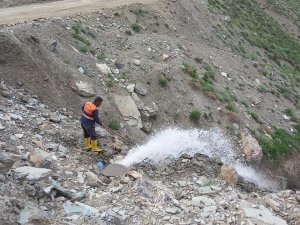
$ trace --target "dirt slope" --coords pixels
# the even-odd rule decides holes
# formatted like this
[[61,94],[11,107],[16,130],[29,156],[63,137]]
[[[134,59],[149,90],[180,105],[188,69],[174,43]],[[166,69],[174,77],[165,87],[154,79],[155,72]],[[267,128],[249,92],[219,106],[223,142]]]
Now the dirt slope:
[[138,3],[147,4],[156,2],[158,0],[114,0],[110,1],[102,0],[84,0],[86,1],[78,0],[66,0],[64,1],[52,2],[44,4],[36,4],[27,6],[23,6],[10,8],[6,8],[0,9],[0,24],[11,24],[37,18],[43,18],[63,16],[69,15],[73,15],[77,13],[88,12],[96,11],[103,8],[111,8],[124,5]]

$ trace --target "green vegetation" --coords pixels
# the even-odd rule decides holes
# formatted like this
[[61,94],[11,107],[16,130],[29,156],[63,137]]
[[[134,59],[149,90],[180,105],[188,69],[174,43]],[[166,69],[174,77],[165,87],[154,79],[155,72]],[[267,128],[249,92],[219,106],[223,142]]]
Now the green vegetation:
[[267,159],[276,160],[280,159],[281,156],[287,155],[294,151],[300,150],[300,124],[296,124],[294,128],[296,129],[296,132],[292,134],[287,131],[284,129],[280,129],[276,128],[270,135],[271,136],[262,135],[258,135],[257,138],[259,143],[262,148],[264,155]]
[[202,114],[199,110],[195,110],[191,112],[190,113],[189,117],[191,121],[196,122],[198,122],[200,119],[202,115]]
[[149,12],[141,8],[137,8],[139,9],[133,9],[129,10],[129,11],[137,16],[144,16]]
[[[231,19],[226,24],[227,29],[238,35],[240,34],[253,45],[265,49],[269,57],[280,65],[280,59],[288,62],[300,71],[300,42],[295,39],[286,32],[277,21],[269,16],[263,11],[255,0],[242,0],[244,1],[236,0],[209,0],[210,7],[214,12],[228,15]],[[238,51],[244,51],[240,47]],[[299,5],[296,9],[299,11]],[[296,0],[289,0],[294,1]]]
[[222,91],[220,91],[218,95],[219,99],[223,102],[230,103],[237,100],[237,98],[230,88],[228,87],[227,87]]
[[161,76],[158,80],[158,82],[160,86],[165,88],[166,87],[168,86],[168,80],[166,78],[162,77]]
[[112,120],[111,122],[110,120],[109,126],[108,124],[109,128],[111,128],[113,130],[119,130],[121,127],[120,123],[118,121],[114,120]]
[[204,91],[214,91],[214,84],[213,80],[215,77],[215,72],[211,66],[207,64],[205,65],[204,66],[205,71],[203,77],[201,79],[201,84]]
[[195,62],[196,62],[200,64],[203,63],[203,58],[196,57],[194,58]]
[[105,61],[106,57],[106,54],[103,52],[101,52],[101,53],[97,55],[97,59],[100,61]]
[[137,23],[133,23],[135,24],[131,24],[131,26],[132,30],[136,32],[137,33],[139,33],[140,32],[142,27],[140,27],[142,26]]
[[292,108],[288,108],[284,110],[284,113],[288,116],[290,117],[293,122],[299,122],[299,120],[297,116],[296,117],[294,110]]
[[296,0],[274,0],[268,0],[268,3],[279,13],[285,16],[291,20],[300,28],[300,1]]
[[244,100],[242,100],[241,103],[243,105],[247,108],[249,107],[249,104]]
[[182,63],[182,67],[184,71],[184,72],[188,73],[193,79],[198,79],[197,71],[195,67],[191,65],[186,62],[184,62]]
[[249,110],[247,111],[251,116],[257,123],[262,124],[263,122],[263,121],[259,114],[256,112]]
[[73,34],[73,38],[74,38],[78,41],[79,45],[79,50],[84,53],[91,51],[91,43],[85,35],[89,35],[95,38],[96,36],[89,28],[81,26],[81,24],[77,23],[73,25],[72,28],[74,32]]
[[235,104],[233,103],[229,103],[225,105],[225,108],[229,110],[230,111],[234,112],[238,112],[239,111]]

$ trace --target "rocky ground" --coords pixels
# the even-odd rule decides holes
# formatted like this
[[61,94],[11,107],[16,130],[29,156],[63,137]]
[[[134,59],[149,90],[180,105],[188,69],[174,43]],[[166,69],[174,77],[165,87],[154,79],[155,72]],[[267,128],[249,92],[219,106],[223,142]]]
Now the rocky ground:
[[51,0],[24,0],[26,1],[22,0],[1,0],[0,3],[0,7],[6,8],[7,7],[14,7],[18,6],[31,4],[38,3],[44,3],[53,1]]
[[2,107],[0,113],[0,122],[1,136],[0,140],[1,152],[0,162],[1,204],[0,211],[1,223],[6,225],[15,224],[55,224],[300,224],[300,191],[287,190],[275,193],[259,190],[252,184],[244,181],[238,177],[234,169],[218,161],[199,154],[193,157],[185,155],[175,161],[170,161],[158,167],[146,164],[138,164],[124,176],[112,178],[101,175],[101,169],[94,164],[100,160],[108,161],[126,154],[129,147],[103,129],[99,130],[101,143],[105,152],[98,155],[82,151],[81,132],[77,118],[66,111],[54,111],[40,101],[39,97],[28,94],[23,90],[8,89],[2,82],[2,94],[6,94],[6,98],[0,97]]

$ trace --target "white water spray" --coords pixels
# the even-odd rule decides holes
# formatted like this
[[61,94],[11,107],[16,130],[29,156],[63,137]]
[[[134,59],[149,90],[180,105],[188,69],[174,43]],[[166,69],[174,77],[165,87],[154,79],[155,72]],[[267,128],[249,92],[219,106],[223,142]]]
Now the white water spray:
[[223,163],[229,163],[234,165],[239,175],[250,181],[254,182],[261,187],[267,187],[271,184],[266,177],[250,167],[243,165],[240,161],[236,160],[237,156],[230,142],[219,128],[213,128],[207,131],[195,129],[188,130],[184,130],[177,128],[169,128],[159,132],[152,137],[146,144],[138,146],[130,150],[127,156],[122,160],[119,163],[128,167],[141,162],[148,162],[154,164],[162,164],[168,157],[177,158],[184,154],[192,156],[198,153],[212,157],[219,157]]

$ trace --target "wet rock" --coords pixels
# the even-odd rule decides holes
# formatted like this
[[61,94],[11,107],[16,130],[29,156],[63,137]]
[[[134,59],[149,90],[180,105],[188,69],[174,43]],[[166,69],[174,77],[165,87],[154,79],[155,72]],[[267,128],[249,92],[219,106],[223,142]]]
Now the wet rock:
[[84,81],[79,81],[77,82],[72,86],[72,90],[76,92],[79,96],[86,97],[92,97],[96,95],[94,94],[96,94],[94,89],[92,85]]
[[49,169],[41,168],[37,168],[28,166],[25,166],[21,167],[14,169],[13,174],[14,172],[14,178],[19,180],[20,179],[25,179],[29,181],[37,181],[49,176],[50,175],[52,171]]
[[102,74],[107,75],[112,73],[111,69],[105,64],[96,64],[96,66]]
[[242,149],[246,156],[246,160],[249,162],[254,162],[258,163],[262,160],[263,154],[262,150],[259,144],[255,138],[252,135],[243,133],[241,135],[241,145]]
[[137,83],[134,88],[134,91],[139,94],[144,96],[148,94],[148,90],[146,86],[147,85],[145,85],[142,83]]
[[236,186],[238,179],[238,175],[236,171],[232,165],[225,164],[221,167],[221,171],[219,175],[223,180],[224,180],[231,186]]
[[50,225],[49,218],[50,220],[50,216],[49,213],[46,212],[35,206],[32,206],[28,205],[21,211],[20,216],[18,223],[22,225],[24,224],[39,225],[49,224]]

